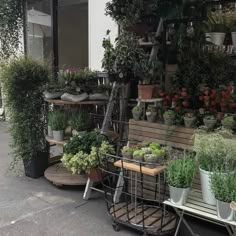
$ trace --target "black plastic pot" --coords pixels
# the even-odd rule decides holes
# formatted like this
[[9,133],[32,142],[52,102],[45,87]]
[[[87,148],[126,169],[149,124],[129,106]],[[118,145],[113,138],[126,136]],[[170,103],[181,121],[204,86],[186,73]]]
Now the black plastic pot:
[[40,177],[44,175],[44,171],[46,170],[48,166],[48,162],[49,154],[48,152],[38,152],[36,155],[29,160],[23,160],[24,167],[25,173],[26,176],[31,178],[35,178],[35,179]]

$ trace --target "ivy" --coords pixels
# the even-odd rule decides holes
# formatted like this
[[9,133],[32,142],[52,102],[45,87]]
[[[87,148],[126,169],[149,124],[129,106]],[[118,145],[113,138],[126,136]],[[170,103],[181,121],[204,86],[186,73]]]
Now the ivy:
[[23,0],[1,0],[0,3],[0,55],[1,59],[8,59],[12,56],[16,55],[20,48],[22,35],[23,23],[23,18],[24,14],[23,7]]

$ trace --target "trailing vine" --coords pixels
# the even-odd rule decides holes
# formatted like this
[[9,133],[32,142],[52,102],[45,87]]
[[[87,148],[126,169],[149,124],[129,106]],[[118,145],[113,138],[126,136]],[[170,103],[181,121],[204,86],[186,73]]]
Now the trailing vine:
[[23,5],[24,0],[1,0],[0,3],[0,58],[4,60],[8,59],[12,56],[16,55],[20,48],[23,28],[23,20],[24,16]]

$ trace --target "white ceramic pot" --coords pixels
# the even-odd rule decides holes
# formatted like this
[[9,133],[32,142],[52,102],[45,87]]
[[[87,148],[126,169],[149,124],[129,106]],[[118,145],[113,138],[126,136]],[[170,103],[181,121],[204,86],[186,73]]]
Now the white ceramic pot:
[[56,141],[60,141],[58,142],[63,141],[64,141],[64,130],[57,131],[53,130],[53,139]]
[[216,205],[216,199],[214,194],[211,189],[210,182],[210,175],[214,173],[203,170],[200,167],[200,175],[201,185],[202,191],[203,201],[210,205]]
[[48,126],[48,135],[49,137],[53,137],[53,132],[51,126]]
[[236,32],[231,32],[232,40],[233,46],[236,47]]
[[204,34],[206,35],[206,41],[210,42],[218,46],[222,46],[224,42],[225,38],[225,35],[227,34],[220,32],[212,32]]
[[170,200],[173,204],[181,206],[185,204],[187,200],[188,194],[189,194],[190,188],[177,188],[169,185],[170,195]]
[[219,219],[224,220],[232,221],[234,218],[234,210],[230,208],[230,203],[228,203],[217,200],[217,215]]

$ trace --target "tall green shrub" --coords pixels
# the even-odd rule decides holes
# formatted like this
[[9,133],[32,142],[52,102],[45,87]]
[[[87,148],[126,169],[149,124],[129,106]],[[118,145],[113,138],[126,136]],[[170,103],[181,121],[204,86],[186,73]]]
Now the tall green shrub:
[[13,149],[14,158],[30,159],[38,152],[46,150],[46,143],[44,135],[46,110],[46,108],[43,97],[43,87],[48,80],[49,75],[48,70],[45,66],[40,64],[37,62],[30,59],[21,58],[12,61],[3,67],[1,77],[6,95],[6,102],[10,118],[10,122],[11,126],[10,130],[12,138],[11,146]]

